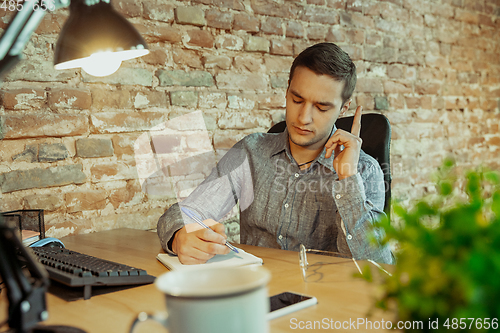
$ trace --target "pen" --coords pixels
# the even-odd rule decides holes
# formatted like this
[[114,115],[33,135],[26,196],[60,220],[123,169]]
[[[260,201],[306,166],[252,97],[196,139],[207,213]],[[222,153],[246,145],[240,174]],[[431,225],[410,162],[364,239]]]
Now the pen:
[[[205,224],[201,219],[188,209],[184,207],[181,207],[182,212],[183,212],[189,217],[195,221],[204,228],[209,229],[211,228]],[[226,246],[236,253],[239,253],[237,249],[228,242],[226,240],[225,244]]]

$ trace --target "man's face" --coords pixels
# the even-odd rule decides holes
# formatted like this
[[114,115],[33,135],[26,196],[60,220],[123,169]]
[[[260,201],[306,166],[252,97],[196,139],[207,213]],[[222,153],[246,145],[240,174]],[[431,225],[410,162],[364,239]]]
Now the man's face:
[[339,115],[347,110],[350,104],[350,100],[343,105],[341,96],[344,85],[344,81],[338,81],[327,75],[319,75],[305,67],[299,66],[295,70],[291,81],[287,90],[286,99],[286,122],[289,134],[291,149],[295,148],[293,146],[316,150],[322,149],[329,137],[333,126]]

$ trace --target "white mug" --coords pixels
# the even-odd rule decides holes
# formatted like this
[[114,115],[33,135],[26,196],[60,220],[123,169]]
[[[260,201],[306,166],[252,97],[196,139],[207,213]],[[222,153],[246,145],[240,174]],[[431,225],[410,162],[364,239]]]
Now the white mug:
[[156,279],[155,284],[158,289],[164,293],[166,297],[167,315],[163,317],[144,314],[139,315],[132,326],[130,332],[132,332],[139,323],[148,319],[156,320],[166,327],[170,333],[266,333],[270,331],[266,317],[269,312],[269,300],[266,286],[270,279],[270,273],[264,268],[260,266],[243,266],[230,268],[204,269],[192,271],[174,271],[165,273]]

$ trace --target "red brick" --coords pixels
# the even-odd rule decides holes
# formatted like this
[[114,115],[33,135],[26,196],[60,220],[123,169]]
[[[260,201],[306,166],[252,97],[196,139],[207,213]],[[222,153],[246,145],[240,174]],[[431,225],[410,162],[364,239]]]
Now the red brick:
[[461,86],[457,85],[445,85],[443,86],[442,95],[445,96],[461,96],[462,94],[461,90]]
[[416,97],[406,96],[405,99],[407,108],[410,109],[416,109],[421,107],[421,101],[420,97]]
[[258,106],[260,110],[265,109],[265,110],[274,109],[281,109],[285,108],[285,96],[282,94],[277,93],[279,94],[258,94],[257,96],[258,102]]
[[375,25],[373,18],[369,16],[365,16],[362,14],[354,12],[341,12],[340,17],[340,21],[341,25],[351,28],[370,29],[374,29]]
[[480,25],[484,25],[492,27],[495,27],[495,25],[494,21],[491,16],[482,14],[479,14],[479,16],[478,20]]
[[88,117],[81,115],[57,115],[46,113],[41,114],[28,114],[16,116],[3,116],[3,139],[29,138],[32,137],[58,137],[82,135],[88,133],[89,127]]
[[104,163],[92,166],[90,170],[92,177],[92,183],[98,183],[104,181],[129,180],[133,180],[137,179],[137,170],[135,166],[135,161],[130,161],[128,162]]
[[346,3],[346,10],[349,11],[362,12],[363,9],[362,2],[355,0],[347,0]]
[[204,30],[196,29],[195,29],[188,31],[189,39],[190,40],[186,43],[189,45],[203,47],[208,48],[212,48],[214,45],[214,38],[211,33],[211,32]]
[[383,93],[384,91],[382,80],[378,78],[366,78],[361,77],[363,78],[358,78],[356,87],[356,91],[360,92],[375,93]]
[[[468,72],[473,71],[473,64],[472,64],[468,61],[460,60],[456,60],[451,63],[451,68],[452,68],[460,72]],[[473,63],[476,64],[476,62]],[[482,66],[484,65],[479,65]]]
[[280,57],[272,55],[264,55],[264,63],[266,67],[269,72],[275,72],[288,73],[292,63],[293,59],[294,58],[288,57]]
[[239,55],[234,58],[234,67],[239,70],[243,69],[244,71],[248,71],[253,73],[258,72],[262,72],[266,69],[263,65],[263,60],[260,56],[244,55]]
[[304,36],[304,28],[301,23],[294,21],[288,21],[285,28],[286,30],[286,36],[288,37],[299,38],[303,38]]
[[104,190],[96,190],[92,191],[90,190],[83,192],[72,192],[66,193],[65,197],[67,212],[71,213],[83,211],[104,209],[106,206],[108,193]]
[[361,106],[362,106],[364,110],[374,110],[375,106],[375,102],[374,98],[371,94],[357,93],[356,96],[356,105]]
[[421,105],[423,109],[432,110],[433,108],[433,104],[432,97],[430,96],[422,96],[421,101]]
[[451,47],[450,58],[453,59],[461,59],[472,60],[476,58],[476,50],[471,48],[459,46],[453,46]]
[[304,9],[300,17],[301,20],[313,23],[319,23],[329,25],[334,25],[339,24],[340,21],[338,12],[334,10],[327,9],[319,7],[305,6],[304,5]]
[[16,11],[2,10],[4,9],[0,10],[0,17],[2,18],[0,21],[0,28],[4,29],[6,28],[8,23],[12,20],[13,16],[17,13]]
[[365,34],[363,30],[355,29],[351,30],[347,30],[346,35],[348,39],[351,43],[358,44],[363,44],[365,41]]
[[319,5],[323,6],[321,5],[326,5],[326,4],[325,0],[307,0],[307,4]]
[[219,48],[223,48],[231,50],[240,50],[244,47],[243,46],[244,43],[242,38],[238,36],[230,35],[218,35],[216,39],[216,47]]
[[255,14],[285,18],[292,18],[296,16],[299,10],[295,5],[288,2],[281,3],[271,2],[267,0],[251,0],[251,6]]
[[92,104],[92,100],[90,91],[86,90],[74,89],[54,89],[49,92],[48,97],[48,103],[50,108],[55,111],[61,108],[89,109]]
[[455,19],[461,21],[471,24],[478,24],[479,20],[478,14],[469,12],[469,11],[464,10],[457,8],[455,11]]
[[124,155],[134,156],[135,152],[134,151],[134,145],[137,139],[142,133],[123,133],[118,135],[113,135],[112,140],[114,152],[117,157],[120,158]]
[[403,21],[408,22],[409,20],[409,14],[408,10],[390,3],[382,2],[380,1],[366,6],[365,15],[380,17],[385,20],[390,19],[394,19]]
[[389,34],[393,34],[396,33],[400,35],[407,35],[407,31],[412,30],[410,29],[407,30],[406,22],[402,22],[396,21],[385,20],[381,18],[377,18],[375,21],[375,27],[376,29],[384,32]]
[[[35,33],[39,35],[48,34],[54,34],[54,33],[58,34],[63,26],[68,17],[68,13],[59,12],[55,13],[47,13],[45,17],[44,17],[35,31]],[[1,11],[5,11],[2,8]]]
[[346,9],[346,1],[344,0],[327,0],[327,6],[331,8],[338,9]]
[[324,40],[326,36],[328,30],[327,29],[325,26],[319,25],[321,26],[308,26],[307,29],[307,38],[311,40]]
[[367,34],[366,39],[366,43],[370,45],[377,45],[381,43],[382,41],[382,36],[378,33],[374,33],[371,32]]
[[388,98],[389,104],[392,108],[397,109],[403,109],[405,104],[405,100],[403,96],[398,94],[399,95],[393,96],[389,96]]
[[202,68],[202,62],[200,57],[197,51],[184,49],[174,48],[173,52],[173,59],[175,63],[183,65],[186,65],[193,68]]
[[442,69],[445,68],[449,68],[450,66],[448,59],[444,57],[439,56],[435,56],[431,54],[427,54],[425,57],[425,62],[428,66],[435,67]]
[[289,40],[272,40],[271,42],[271,46],[270,53],[276,55],[292,56],[293,54],[293,42]]
[[165,112],[132,112],[129,111],[125,112],[106,112],[96,113],[91,116],[92,128],[93,133],[117,133],[141,131],[148,130],[157,125],[166,121],[168,117]]
[[375,47],[369,46],[365,46],[365,60],[374,62],[387,63],[391,63],[396,61],[397,50],[393,48],[376,46]]
[[134,0],[121,0],[113,3],[116,10],[122,14],[127,17],[138,17],[142,15],[142,4]]
[[210,9],[205,12],[205,16],[207,23],[208,26],[223,29],[230,29],[232,25],[233,17],[232,13],[226,12],[222,12],[218,9]]
[[420,82],[415,85],[415,92],[418,94],[423,95],[427,95],[431,94],[435,95],[439,93],[441,86],[442,85],[438,83],[426,82]]
[[395,81],[388,80],[384,82],[384,91],[386,94],[395,93],[400,93],[404,94],[411,93],[412,91],[412,87],[410,82],[405,81],[401,80]]
[[166,4],[156,0],[157,1],[149,1],[143,2],[143,10],[144,8],[143,16],[145,19],[163,21],[161,22],[172,23],[174,20],[174,6],[171,4]]
[[211,0],[210,3],[217,7],[222,8],[234,9],[235,10],[242,11],[246,10],[244,5],[243,0]]
[[329,29],[326,39],[327,42],[340,43],[344,42],[346,39],[346,32],[344,29],[335,27],[331,27],[333,28]]
[[259,19],[253,16],[243,13],[237,13],[239,14],[235,14],[234,19],[233,26],[233,30],[244,30],[250,32],[257,32],[259,31],[260,23]]
[[271,120],[268,113],[260,113],[254,112],[250,113],[242,112],[234,112],[232,113],[226,113],[221,116],[218,121],[219,128],[224,129],[240,129],[263,128],[271,128]]
[[164,66],[166,63],[168,58],[165,49],[161,48],[162,49],[150,49],[150,53],[145,56],[141,58],[141,60],[148,64],[158,66]]
[[490,145],[500,146],[500,137],[498,136],[494,136],[496,137],[492,137],[488,139],[487,144],[487,145],[492,146]]
[[266,90],[268,85],[266,80],[262,75],[257,73],[247,74],[238,74],[232,73],[222,74],[223,73],[216,75],[216,80],[218,88],[221,89],[229,88],[233,89],[236,87],[243,90]]
[[178,29],[166,24],[162,23],[154,23],[148,22],[143,25],[135,25],[143,38],[149,43],[162,43],[164,42],[177,43],[181,42],[181,35]]
[[99,88],[101,89],[93,89],[92,92],[92,101],[93,99],[92,108],[99,110],[109,108],[118,109],[131,108],[133,104],[132,103],[131,98],[130,91],[126,90],[118,90],[116,91],[106,90]]
[[142,91],[131,91],[131,97],[134,108],[139,109],[154,107],[164,107],[169,104],[168,94],[163,91],[153,91],[146,90]]
[[387,68],[387,74],[389,78],[404,78],[404,71],[401,65],[388,65]]
[[45,91],[41,89],[35,89],[24,88],[18,89],[5,91],[1,91],[0,95],[3,105],[5,109],[29,109],[33,108],[37,109],[42,107],[45,103]]
[[273,17],[268,17],[262,22],[261,27],[261,31],[267,34],[282,35],[283,35],[283,26],[282,28],[283,21],[282,19]]
[[110,197],[109,195],[109,200],[115,209],[119,207],[123,204],[129,203],[134,197],[137,193],[141,193],[142,190],[140,185],[137,180],[131,180],[127,182],[126,188],[117,189],[112,191]]

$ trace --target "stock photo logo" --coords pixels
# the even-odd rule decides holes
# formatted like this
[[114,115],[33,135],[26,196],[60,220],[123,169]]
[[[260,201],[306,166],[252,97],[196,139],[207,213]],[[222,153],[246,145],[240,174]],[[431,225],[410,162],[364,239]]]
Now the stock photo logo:
[[[244,151],[233,148],[226,157],[222,166],[217,166],[217,156],[200,110],[174,118],[156,126],[139,136],[134,145],[134,151],[139,181],[143,192],[152,197],[165,198],[176,198],[179,203],[195,190],[200,194],[212,188],[217,188],[219,193],[232,193],[235,201],[239,201],[241,211],[245,209],[253,202],[253,187],[248,159]],[[243,186],[235,187],[232,180],[243,177]]]

